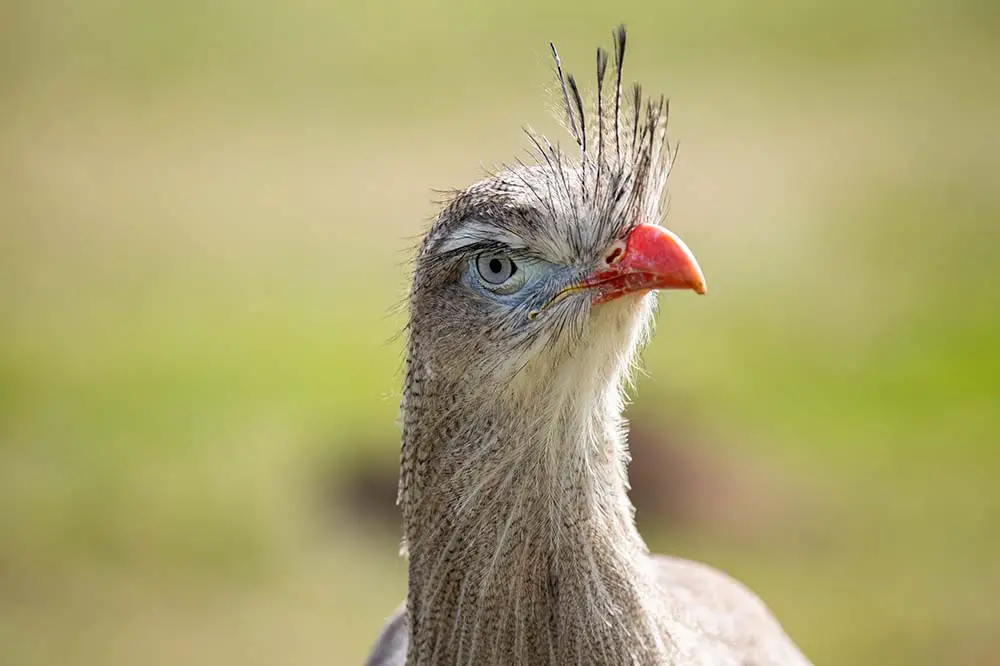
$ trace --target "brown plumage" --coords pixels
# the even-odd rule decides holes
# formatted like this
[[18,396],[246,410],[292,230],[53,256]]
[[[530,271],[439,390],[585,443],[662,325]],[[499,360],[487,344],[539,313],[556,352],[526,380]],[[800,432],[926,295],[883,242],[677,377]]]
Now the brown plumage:
[[512,165],[457,194],[429,231],[418,252],[412,283],[402,415],[403,430],[399,493],[409,574],[406,602],[386,624],[367,663],[373,666],[588,664],[793,666],[809,664],[757,597],[735,581],[703,565],[650,555],[635,526],[627,491],[624,392],[638,348],[646,342],[655,312],[655,289],[682,288],[704,293],[704,279],[691,252],[662,226],[667,178],[675,152],[666,138],[667,103],[645,101],[637,84],[622,105],[622,65],[625,53],[625,30],[616,30],[614,90],[604,89],[608,55],[598,49],[596,111],[588,121],[576,79],[565,73],[552,47],[569,130],[580,151],[573,159],[541,137],[530,135],[537,163]]

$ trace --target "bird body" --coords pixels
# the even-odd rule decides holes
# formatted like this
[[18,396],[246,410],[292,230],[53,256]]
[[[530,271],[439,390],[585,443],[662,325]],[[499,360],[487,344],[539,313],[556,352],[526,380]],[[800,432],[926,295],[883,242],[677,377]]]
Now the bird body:
[[683,241],[661,227],[666,183],[674,152],[666,137],[666,102],[645,103],[637,85],[628,104],[622,104],[621,69],[625,51],[625,30],[616,31],[614,89],[603,90],[608,55],[598,49],[597,119],[588,125],[576,80],[565,74],[553,47],[569,128],[581,151],[575,160],[534,134],[536,164],[508,167],[455,195],[426,235],[417,256],[409,304],[410,316],[402,407],[402,447],[399,494],[409,575],[406,604],[388,621],[369,658],[370,666],[505,665],[551,664],[796,666],[808,663],[760,601],[742,585],[703,565],[650,555],[637,530],[628,494],[624,396],[637,353],[649,338],[656,302],[653,289],[706,290],[700,268]]

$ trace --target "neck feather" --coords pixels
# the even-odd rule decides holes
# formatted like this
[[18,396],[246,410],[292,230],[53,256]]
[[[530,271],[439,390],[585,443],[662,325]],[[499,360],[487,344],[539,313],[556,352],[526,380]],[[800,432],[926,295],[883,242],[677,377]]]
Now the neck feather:
[[541,401],[538,392],[507,387],[503,395],[489,395],[458,382],[435,379],[433,369],[408,361],[400,496],[409,561],[410,666],[426,664],[597,663],[632,664],[665,663],[668,650],[645,545],[635,527],[626,478],[627,451],[622,434],[618,380],[602,385],[574,384],[572,364],[552,377]]

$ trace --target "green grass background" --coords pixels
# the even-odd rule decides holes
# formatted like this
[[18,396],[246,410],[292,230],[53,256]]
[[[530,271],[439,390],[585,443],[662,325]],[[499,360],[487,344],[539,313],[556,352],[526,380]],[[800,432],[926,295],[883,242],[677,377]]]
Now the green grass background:
[[547,41],[556,40],[568,67],[587,80],[594,52],[620,20],[630,25],[629,75],[672,97],[672,131],[681,141],[668,224],[697,252],[711,287],[707,298],[666,295],[635,408],[685,417],[723,457],[767,463],[806,490],[798,527],[749,538],[698,526],[646,530],[651,546],[724,566],[761,593],[817,664],[1000,664],[1000,270],[996,258],[1000,241],[1000,11],[989,1],[619,2],[405,2],[13,0],[0,6],[0,662],[6,666],[166,664],[359,664],[383,619],[405,593],[405,568],[393,540],[370,532],[348,514],[319,518],[311,493],[317,469],[368,457],[395,460],[401,316],[409,250],[434,213],[432,189],[467,185],[487,166],[523,155],[525,122],[553,133]]

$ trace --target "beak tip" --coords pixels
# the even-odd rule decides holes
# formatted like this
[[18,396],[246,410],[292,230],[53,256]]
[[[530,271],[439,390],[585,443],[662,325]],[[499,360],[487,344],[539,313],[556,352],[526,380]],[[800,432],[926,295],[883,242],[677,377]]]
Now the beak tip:
[[692,289],[699,295],[703,295],[707,293],[707,285],[703,274],[699,266],[695,263],[696,269],[696,274],[695,278],[692,282]]
[[703,295],[708,291],[703,271],[693,253],[679,237],[671,231],[664,228],[659,228],[675,249],[676,255],[680,257],[678,262],[683,267],[679,270],[686,276],[686,286],[699,295]]

